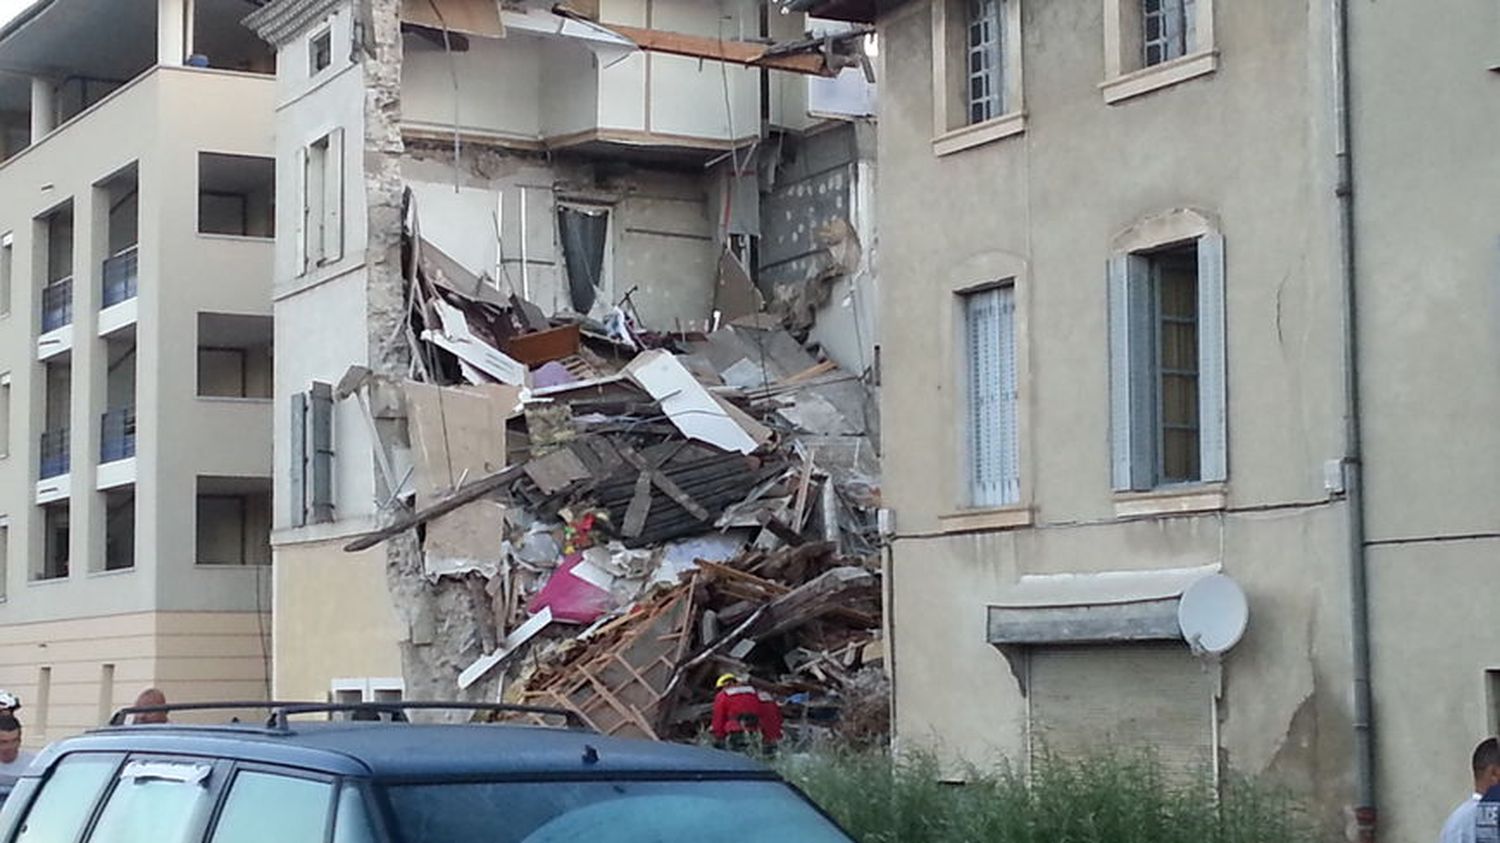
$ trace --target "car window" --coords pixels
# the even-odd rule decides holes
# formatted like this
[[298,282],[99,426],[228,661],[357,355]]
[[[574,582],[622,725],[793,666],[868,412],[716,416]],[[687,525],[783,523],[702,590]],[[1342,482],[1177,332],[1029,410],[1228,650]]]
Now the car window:
[[241,771],[233,779],[226,802],[211,838],[211,843],[262,843],[269,840],[278,843],[323,843],[327,831],[332,795],[332,785],[326,782],[256,771]]
[[333,839],[333,843],[373,843],[376,839],[374,833],[364,794],[360,789],[346,785],[340,789]]
[[16,843],[70,843],[78,838],[100,794],[111,779],[121,760],[120,755],[76,754],[65,757],[54,766],[27,814],[16,838]]
[[567,843],[594,840],[616,843],[656,843],[677,840],[712,843],[850,843],[850,839],[790,787],[778,781],[621,781],[600,781],[528,783],[453,783],[392,786],[389,790],[391,809],[403,840],[425,843]]
[[[211,806],[209,794],[212,766],[202,762],[155,761],[131,760],[120,772],[98,821],[89,838],[90,843],[193,843],[198,840]],[[54,843],[39,839],[37,843]]]

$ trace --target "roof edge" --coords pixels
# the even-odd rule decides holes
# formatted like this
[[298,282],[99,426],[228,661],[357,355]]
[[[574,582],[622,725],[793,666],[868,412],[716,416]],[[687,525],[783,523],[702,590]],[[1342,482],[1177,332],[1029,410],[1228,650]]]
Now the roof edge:
[[57,0],[37,0],[24,9],[3,26],[0,26],[0,43],[9,38],[52,6]]
[[290,41],[297,35],[328,16],[334,9],[342,4],[345,0],[272,0],[242,19],[243,25],[255,32],[259,37],[278,48]]

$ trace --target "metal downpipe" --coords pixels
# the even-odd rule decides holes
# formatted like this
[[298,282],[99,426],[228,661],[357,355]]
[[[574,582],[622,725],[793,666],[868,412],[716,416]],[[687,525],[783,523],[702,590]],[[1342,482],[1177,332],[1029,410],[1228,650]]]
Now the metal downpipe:
[[1375,780],[1375,750],[1372,699],[1368,581],[1362,478],[1362,450],[1359,363],[1354,178],[1351,145],[1352,135],[1350,65],[1349,0],[1331,0],[1331,19],[1338,245],[1336,258],[1342,290],[1342,328],[1344,408],[1344,449],[1342,471],[1346,500],[1346,531],[1349,574],[1352,659],[1355,784],[1354,816],[1359,843],[1373,843],[1377,837],[1378,816]]

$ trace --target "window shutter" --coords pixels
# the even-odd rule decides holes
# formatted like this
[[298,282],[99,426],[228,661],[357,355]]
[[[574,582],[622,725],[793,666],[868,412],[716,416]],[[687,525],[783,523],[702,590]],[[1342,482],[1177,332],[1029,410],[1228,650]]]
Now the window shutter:
[[298,275],[306,275],[309,265],[309,216],[311,209],[310,197],[308,192],[311,181],[308,174],[309,160],[308,150],[304,147],[297,149],[295,173],[295,193],[300,203],[300,210],[296,218],[296,263]]
[[334,509],[332,485],[333,452],[332,433],[332,420],[333,402],[331,385],[325,383],[314,383],[310,392],[310,463],[311,523],[326,523],[334,521]]
[[1145,258],[1129,254],[1113,256],[1108,265],[1109,311],[1111,440],[1113,488],[1117,491],[1145,490],[1152,487],[1155,473],[1153,391],[1151,385],[1153,352],[1149,268]]
[[1013,310],[1014,294],[1012,288],[997,288],[966,296],[964,301],[966,335],[970,502],[973,506],[1000,506],[1019,502],[1019,492]]
[[324,171],[322,185],[324,191],[322,207],[324,218],[321,226],[323,235],[322,256],[324,263],[333,263],[343,258],[344,232],[343,217],[344,153],[344,130],[340,128],[330,133],[324,160]]
[[308,402],[306,393],[298,393],[291,396],[291,423],[289,436],[290,452],[290,490],[288,494],[290,509],[290,521],[293,527],[304,527],[307,522],[307,485],[306,480],[308,432]]
[[1217,233],[1208,233],[1198,241],[1199,375],[1201,474],[1205,482],[1221,482],[1227,480],[1227,401],[1225,283],[1225,265],[1223,236]]

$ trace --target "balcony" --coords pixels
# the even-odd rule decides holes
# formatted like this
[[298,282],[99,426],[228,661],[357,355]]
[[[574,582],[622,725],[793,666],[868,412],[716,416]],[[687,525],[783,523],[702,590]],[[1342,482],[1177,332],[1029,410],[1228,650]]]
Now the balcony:
[[50,283],[42,291],[41,329],[43,334],[59,330],[72,324],[73,318],[72,291],[72,278],[68,277]]
[[70,457],[69,430],[64,428],[59,430],[44,432],[41,437],[39,477],[44,480],[69,474],[70,468]]
[[136,416],[134,407],[125,407],[111,410],[102,416],[100,463],[110,463],[133,458],[136,452]]
[[108,308],[135,298],[138,291],[138,263],[139,253],[137,245],[132,245],[106,260],[103,265],[102,308]]

